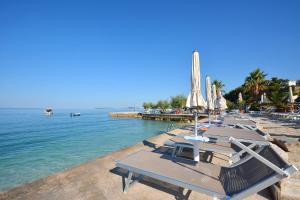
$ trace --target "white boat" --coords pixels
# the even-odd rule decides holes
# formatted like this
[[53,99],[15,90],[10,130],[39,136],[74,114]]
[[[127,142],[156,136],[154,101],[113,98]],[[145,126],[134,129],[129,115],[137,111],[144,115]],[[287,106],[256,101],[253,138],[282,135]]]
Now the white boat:
[[74,117],[82,115],[79,113],[70,113],[70,117]]
[[46,115],[50,115],[49,116],[53,114],[53,110],[50,108],[46,108],[44,111],[45,116]]

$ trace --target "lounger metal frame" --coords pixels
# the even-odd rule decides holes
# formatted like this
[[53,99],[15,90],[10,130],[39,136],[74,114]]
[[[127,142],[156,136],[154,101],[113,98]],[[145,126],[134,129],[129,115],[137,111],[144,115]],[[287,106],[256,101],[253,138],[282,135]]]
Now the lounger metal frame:
[[258,127],[249,125],[245,125],[238,123],[236,124],[235,125],[235,126],[240,128],[245,129],[256,131],[258,129],[256,128]]
[[232,197],[209,190],[177,180],[169,177],[156,174],[152,172],[143,170],[132,166],[125,165],[119,162],[116,163],[117,167],[123,168],[129,171],[127,179],[125,177],[124,186],[124,192],[127,192],[132,182],[132,178],[134,173],[139,174],[143,176],[147,176],[158,180],[178,186],[182,188],[206,194],[211,196],[215,199],[230,199],[237,200],[242,199],[250,195],[258,192],[265,188],[274,184],[284,178],[288,176],[298,170],[295,166],[291,166],[284,170],[281,169],[272,163],[261,156],[251,149],[240,142],[236,139],[230,136],[229,141],[238,146],[257,159],[269,167],[273,169],[273,170],[278,173],[263,181],[259,182],[251,187],[238,193],[233,195]]

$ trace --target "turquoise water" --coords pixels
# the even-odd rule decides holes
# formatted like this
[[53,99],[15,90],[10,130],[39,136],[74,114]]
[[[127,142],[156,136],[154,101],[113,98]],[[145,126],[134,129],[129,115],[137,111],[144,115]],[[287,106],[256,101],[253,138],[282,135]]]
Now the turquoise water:
[[[107,115],[108,110],[99,109],[83,110],[55,110],[54,115],[50,117],[44,116],[42,109],[0,109],[0,191],[6,190],[13,187],[54,173],[95,158],[108,153],[136,143],[165,131],[168,125],[167,122],[152,121],[139,119],[111,118]],[[82,116],[70,118],[69,112],[80,112]]]

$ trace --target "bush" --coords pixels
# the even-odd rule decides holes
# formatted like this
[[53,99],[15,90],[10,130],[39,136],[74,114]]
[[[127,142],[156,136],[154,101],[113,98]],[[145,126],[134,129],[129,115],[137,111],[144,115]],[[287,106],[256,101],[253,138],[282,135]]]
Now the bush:
[[143,104],[143,108],[146,110],[151,108],[151,104],[153,103],[149,102],[144,102]]
[[249,110],[254,111],[260,111],[260,103],[256,102],[253,102],[250,106]]
[[156,106],[162,110],[164,111],[164,110],[168,109],[170,105],[168,101],[166,100],[162,100],[158,101],[158,102]]
[[171,101],[170,103],[172,108],[184,108],[186,105],[187,98],[183,95],[176,95],[178,96],[171,97]]
[[237,106],[234,102],[227,100],[226,102],[228,109],[228,110],[232,110],[237,108]]

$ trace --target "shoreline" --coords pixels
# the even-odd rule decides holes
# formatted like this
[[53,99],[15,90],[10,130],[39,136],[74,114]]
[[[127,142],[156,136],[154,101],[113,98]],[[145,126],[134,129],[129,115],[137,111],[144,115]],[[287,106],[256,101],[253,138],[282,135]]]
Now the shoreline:
[[88,164],[88,163],[102,158],[111,155],[109,154],[114,154],[120,152],[126,151],[130,151],[131,148],[136,149],[148,149],[146,148],[142,148],[142,146],[146,146],[143,143],[144,141],[151,140],[161,135],[165,134],[167,133],[160,133],[157,135],[152,136],[149,138],[147,138],[140,142],[127,146],[121,148],[115,151],[107,153],[108,154],[101,155],[93,159],[85,161],[82,163],[76,164],[60,171],[58,171],[40,178],[34,180],[30,182],[28,182],[15,186],[11,187],[6,190],[0,191],[0,198],[1,200],[1,195],[10,191],[24,186],[27,185],[33,184],[33,183],[47,178],[73,169],[74,168],[80,167],[82,165]]
[[[60,199],[65,199],[64,197],[62,198],[63,194],[56,196],[58,193],[54,192],[54,190],[59,190],[64,193],[65,189],[61,190],[58,186],[64,185],[70,183],[68,180],[70,178],[74,178],[75,173],[81,177],[81,173],[89,173],[88,171],[92,168],[97,171],[99,171],[99,175],[104,174],[108,175],[112,175],[119,180],[117,180],[117,189],[121,195],[119,199],[123,199],[122,194],[123,196],[121,177],[110,172],[114,167],[115,160],[119,159],[123,157],[128,154],[144,149],[149,150],[153,150],[153,146],[161,146],[165,140],[169,139],[171,136],[166,133],[163,133],[156,136],[151,137],[143,141],[128,147],[123,148],[119,150],[96,158],[96,159],[88,161],[70,168],[39,179],[32,182],[23,184],[5,191],[0,192],[0,199],[39,199],[53,199],[53,195]],[[77,193],[79,188],[76,187],[76,181],[72,180],[73,184],[71,184],[74,189],[73,193]],[[102,198],[99,199],[111,199],[111,197],[107,197],[100,195]],[[77,194],[71,198],[79,199],[77,198],[82,195]],[[107,185],[100,181],[100,185]],[[84,197],[85,198],[90,199],[90,195]],[[99,180],[103,179],[103,177],[99,177]],[[100,194],[96,191],[96,196]],[[110,169],[106,168],[111,165]],[[69,192],[70,192],[71,188],[68,188]],[[69,199],[72,197],[67,195]],[[99,193],[101,190],[99,187]],[[95,169],[95,167],[99,169]]]
[[70,117],[70,110],[57,110],[56,114],[50,117],[45,115],[41,110],[34,110],[30,111],[24,110],[13,110],[9,109],[0,113],[3,119],[0,134],[0,144],[2,152],[0,162],[0,192],[4,192],[13,188],[65,170],[94,159],[98,157],[137,143],[145,139],[161,133],[169,128],[169,122],[151,121],[144,121],[140,119],[111,119],[107,114],[107,110],[76,110],[81,112],[82,116],[74,118]]
[[[182,133],[182,129],[176,129],[167,133],[163,133],[149,138],[136,144],[126,147],[114,152],[98,157],[96,159],[88,161],[65,170],[25,184],[18,186],[6,191],[0,192],[0,199],[53,199],[147,199],[174,199],[178,193],[178,188],[168,184],[156,184],[156,181],[150,180],[148,183],[146,177],[146,182],[135,184],[128,193],[124,194],[122,190],[122,179],[119,172],[116,170],[115,161],[129,154],[143,149],[152,151],[158,147],[162,151],[167,150],[162,147],[163,143],[174,135]],[[247,198],[247,200],[262,199],[270,199],[270,195],[268,191],[265,191],[255,194]],[[192,192],[189,199],[212,199],[202,193]],[[222,159],[217,159],[212,162],[217,163],[222,162]],[[262,123],[259,125],[267,126]],[[300,177],[298,172],[297,178]],[[282,126],[281,126],[281,128],[287,128]],[[294,154],[296,152],[289,152]],[[269,131],[270,129],[265,129]],[[187,132],[191,131],[185,130]]]

